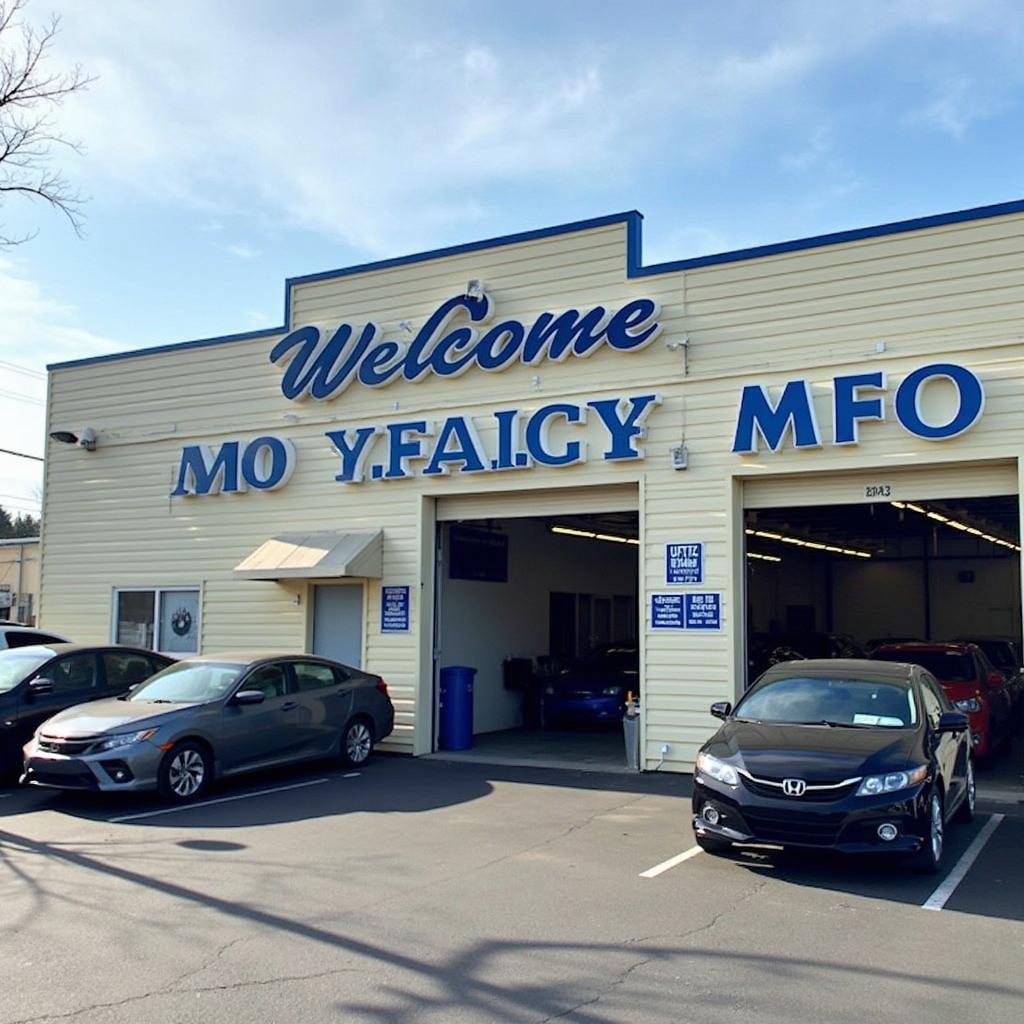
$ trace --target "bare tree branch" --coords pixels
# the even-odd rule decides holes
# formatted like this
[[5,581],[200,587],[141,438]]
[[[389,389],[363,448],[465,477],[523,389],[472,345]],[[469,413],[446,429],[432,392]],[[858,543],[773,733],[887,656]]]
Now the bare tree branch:
[[[28,0],[0,0],[0,208],[8,196],[41,200],[66,217],[76,234],[82,236],[86,198],[50,165],[54,146],[67,146],[80,153],[80,144],[64,137],[55,129],[52,113],[68,97],[84,89],[93,81],[78,64],[67,72],[50,72],[45,65],[59,29],[60,19],[54,14],[41,29],[21,20]],[[0,248],[21,244],[35,234],[18,237],[7,236],[0,226]]]

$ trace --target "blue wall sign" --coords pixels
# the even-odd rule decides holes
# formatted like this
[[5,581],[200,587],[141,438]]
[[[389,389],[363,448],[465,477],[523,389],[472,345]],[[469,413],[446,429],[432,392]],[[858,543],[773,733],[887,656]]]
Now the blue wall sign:
[[655,630],[720,631],[722,627],[721,616],[721,594],[716,592],[710,593],[651,593],[651,628]]
[[400,378],[413,383],[432,373],[445,378],[455,378],[473,367],[489,372],[502,371],[514,363],[537,365],[548,359],[559,362],[570,356],[587,357],[603,345],[619,351],[637,351],[649,345],[660,332],[658,304],[647,298],[633,299],[615,311],[597,305],[583,312],[574,308],[558,314],[543,311],[530,325],[510,318],[491,325],[493,301],[485,294],[477,298],[459,294],[443,302],[427,319],[413,338],[383,339],[381,329],[372,322],[359,327],[343,322],[326,338],[315,325],[302,326],[290,332],[273,347],[269,361],[285,365],[280,391],[287,399],[327,399],[346,390],[355,380],[367,387],[380,387]]
[[671,543],[666,545],[666,567],[665,580],[667,585],[683,585],[702,584],[704,580],[704,545],[701,541],[690,543]]
[[[898,387],[893,400],[894,417],[908,433],[921,439],[939,441],[954,438],[972,427],[983,414],[985,396],[981,381],[973,372],[962,366],[950,363],[933,363],[907,374]],[[820,447],[822,442],[808,380],[796,379],[787,381],[776,401],[772,399],[763,385],[749,384],[742,389],[732,451],[742,455],[757,452],[761,443],[774,453],[780,449],[787,434],[791,436],[794,447],[806,449]],[[854,445],[858,443],[860,422],[885,420],[884,396],[886,381],[883,371],[874,371],[833,377],[833,444]],[[955,387],[959,398],[957,412],[946,423],[928,423],[921,417],[920,404],[923,389],[934,380],[947,380]]]
[[688,593],[684,595],[685,601],[685,628],[689,630],[721,630],[721,593]]
[[406,633],[410,631],[410,586],[381,586],[381,633]]
[[683,594],[651,593],[651,629],[684,629],[684,611]]

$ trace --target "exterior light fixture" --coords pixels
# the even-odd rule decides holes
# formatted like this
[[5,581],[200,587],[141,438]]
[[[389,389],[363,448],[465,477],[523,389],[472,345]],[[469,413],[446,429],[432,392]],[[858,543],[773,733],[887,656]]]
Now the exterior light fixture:
[[467,283],[465,297],[473,299],[479,299],[483,298],[483,285],[481,279],[470,279]]
[[90,427],[84,427],[79,435],[67,430],[54,431],[49,434],[50,438],[61,443],[77,445],[88,451],[95,451],[97,444],[97,438],[95,430]]

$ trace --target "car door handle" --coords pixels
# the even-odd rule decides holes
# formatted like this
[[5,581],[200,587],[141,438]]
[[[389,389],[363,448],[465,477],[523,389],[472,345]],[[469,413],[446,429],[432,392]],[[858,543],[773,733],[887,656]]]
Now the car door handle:
[[282,711],[287,711],[292,710],[298,707],[299,705],[297,701],[289,701],[282,705],[281,708]]

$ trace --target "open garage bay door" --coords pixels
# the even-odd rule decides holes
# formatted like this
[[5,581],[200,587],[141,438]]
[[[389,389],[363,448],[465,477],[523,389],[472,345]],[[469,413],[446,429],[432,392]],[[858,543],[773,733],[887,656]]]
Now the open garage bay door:
[[881,467],[873,471],[864,470],[851,473],[811,473],[752,479],[744,483],[744,505],[748,509],[821,505],[859,504],[867,501],[939,499],[952,496],[967,498],[1014,494],[1018,491],[1017,467],[1014,461],[952,464],[919,469]]
[[975,710],[990,725],[971,724],[978,757],[988,760],[1012,738],[1020,706],[1022,610],[1021,597],[1021,527],[1016,464],[1003,462],[884,472],[872,477],[852,473],[755,480],[745,487],[744,535],[745,539],[748,685],[772,664],[809,658],[871,657],[916,662],[935,674],[953,701],[968,691]]
[[529,489],[511,492],[478,493],[440,497],[436,501],[436,517],[438,522],[465,520],[581,515],[614,512],[636,512],[638,508],[638,486],[634,483],[564,489]]

